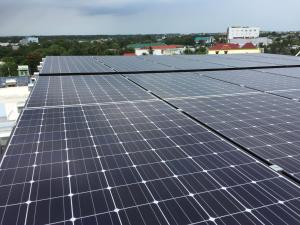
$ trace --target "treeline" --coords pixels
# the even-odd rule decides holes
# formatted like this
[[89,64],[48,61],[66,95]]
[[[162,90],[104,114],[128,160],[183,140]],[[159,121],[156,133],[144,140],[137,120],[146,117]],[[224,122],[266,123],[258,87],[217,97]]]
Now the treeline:
[[[121,55],[126,52],[134,52],[134,49],[128,49],[126,45],[137,43],[151,43],[159,41],[169,44],[194,45],[194,39],[195,35],[169,35],[165,37],[164,35],[152,35],[119,35],[111,36],[67,36],[39,37],[39,44],[32,44],[25,46],[20,46],[19,50],[14,50],[10,47],[0,47],[0,60],[6,64],[0,66],[0,76],[17,75],[17,65],[28,65],[31,74],[36,71],[39,64],[43,57],[49,56],[76,55]],[[20,41],[21,37],[1,37],[0,42],[8,42],[15,43]],[[197,53],[201,54],[205,54],[205,49],[201,48]]]
[[[131,43],[142,42],[154,42],[155,40],[153,36],[139,36],[135,37],[132,37],[129,39],[125,37],[113,38],[108,38],[90,41],[91,40],[73,38],[69,40],[70,39],[66,39],[52,38],[51,40],[42,38],[40,38],[40,44],[30,44],[26,46],[20,46],[20,48],[16,50],[13,50],[12,47],[0,47],[0,61],[5,63],[4,65],[0,65],[0,76],[16,75],[17,65],[28,65],[30,70],[31,74],[37,70],[37,67],[42,58],[50,55],[54,56],[69,55],[121,55],[125,52],[132,52],[134,49],[127,49],[126,46]],[[8,39],[13,43],[14,38]]]

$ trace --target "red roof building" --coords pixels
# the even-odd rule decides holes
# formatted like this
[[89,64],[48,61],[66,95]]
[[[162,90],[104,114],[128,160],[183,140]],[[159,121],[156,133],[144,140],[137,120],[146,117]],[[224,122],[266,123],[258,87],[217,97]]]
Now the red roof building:
[[240,49],[240,48],[239,44],[227,43],[218,43],[216,44],[210,48],[208,49],[211,50],[229,50],[236,49]]
[[250,43],[246,43],[246,44],[242,46],[242,49],[256,49],[257,48],[253,43],[249,42]]
[[251,42],[244,44],[241,48],[239,44],[231,43],[218,43],[213,46],[210,48],[209,49],[208,54],[236,54],[255,53],[261,53],[261,50],[251,43]]

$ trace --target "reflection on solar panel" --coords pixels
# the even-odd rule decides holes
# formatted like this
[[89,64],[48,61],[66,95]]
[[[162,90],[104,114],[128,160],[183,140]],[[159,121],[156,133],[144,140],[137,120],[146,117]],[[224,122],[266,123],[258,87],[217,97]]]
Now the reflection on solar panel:
[[[300,125],[300,103],[280,96],[300,90],[298,79],[282,75],[252,71],[209,73],[181,73],[177,72],[150,74],[139,74],[87,75],[123,71],[150,71],[197,67],[198,56],[148,57],[79,57],[47,58],[43,70],[44,76],[39,78],[21,115],[0,164],[0,224],[98,225],[142,225],[233,224],[300,224],[300,162]],[[268,55],[220,56],[220,62],[214,62],[216,56],[199,57],[199,69],[215,64],[215,68],[227,68],[227,62],[235,62],[229,66],[265,65],[274,58],[274,63],[298,63],[294,58]],[[76,76],[57,76],[61,73],[69,73],[75,70]]]

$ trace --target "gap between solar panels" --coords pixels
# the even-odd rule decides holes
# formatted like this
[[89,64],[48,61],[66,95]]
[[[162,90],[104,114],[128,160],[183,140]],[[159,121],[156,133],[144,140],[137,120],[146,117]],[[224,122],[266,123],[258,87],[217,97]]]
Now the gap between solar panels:
[[[194,121],[212,132],[233,145],[240,149],[247,154],[251,156],[257,160],[261,162],[267,166],[271,169],[281,174],[292,181],[298,185],[300,185],[300,179],[297,178],[290,174],[280,167],[271,163],[271,162],[267,160],[255,153],[248,149],[242,145],[229,138],[225,135],[218,131],[212,127],[201,121],[192,115],[185,111],[179,108],[175,105],[168,101],[168,99],[163,98],[151,91],[146,88],[128,77],[124,75],[123,75],[126,79],[133,83],[157,98],[158,99],[164,102],[170,106]],[[232,83],[236,86],[238,84]],[[224,80],[219,80],[222,81]],[[283,96],[278,96],[281,97]]]

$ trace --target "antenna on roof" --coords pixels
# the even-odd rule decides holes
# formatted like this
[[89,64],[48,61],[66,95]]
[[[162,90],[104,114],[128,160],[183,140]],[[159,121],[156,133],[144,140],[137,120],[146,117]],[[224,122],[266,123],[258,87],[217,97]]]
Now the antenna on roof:
[[300,51],[295,55],[296,57],[300,55]]

